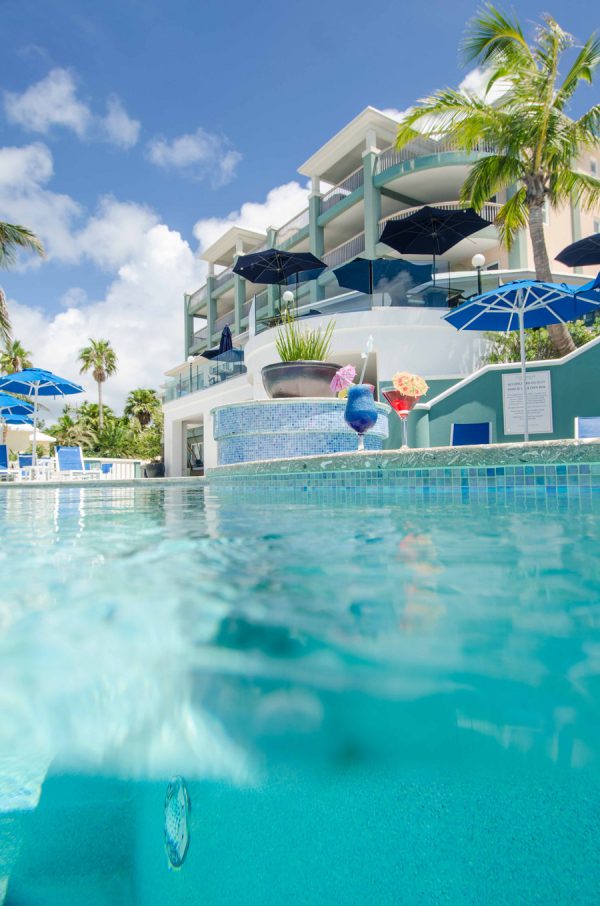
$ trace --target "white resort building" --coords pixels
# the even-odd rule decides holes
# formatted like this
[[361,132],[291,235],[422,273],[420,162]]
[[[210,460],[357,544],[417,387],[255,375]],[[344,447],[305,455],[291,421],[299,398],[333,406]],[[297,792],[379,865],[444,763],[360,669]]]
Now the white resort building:
[[[297,251],[310,251],[329,266],[317,279],[293,286],[298,314],[310,327],[336,320],[329,360],[359,367],[361,353],[369,337],[374,338],[365,378],[379,394],[398,369],[418,373],[430,383],[430,395],[440,392],[479,367],[485,343],[481,333],[456,331],[441,319],[446,310],[477,291],[479,280],[484,290],[509,280],[534,276],[532,252],[527,234],[523,233],[509,252],[501,246],[493,222],[503,198],[491,198],[481,213],[491,226],[458,243],[437,262],[434,277],[405,292],[377,292],[372,296],[346,291],[339,286],[331,270],[356,257],[401,257],[378,240],[387,220],[406,216],[425,204],[459,209],[459,191],[473,162],[490,151],[484,146],[469,154],[441,140],[421,139],[399,151],[394,149],[397,120],[369,106],[299,166],[299,173],[310,180],[311,192],[307,206],[288,222],[261,233],[233,226],[201,254],[209,264],[206,284],[184,299],[185,345],[183,361],[169,370],[164,403],[166,471],[169,477],[197,473],[218,464],[212,412],[219,406],[267,398],[260,375],[263,366],[278,361],[275,343],[281,287],[250,284],[231,270],[239,255],[272,247]],[[547,210],[547,244],[551,258],[569,243],[600,229],[600,219],[573,206],[557,211]],[[224,325],[229,325],[238,354],[234,362],[205,359],[203,352],[218,344]],[[574,271],[556,262],[555,279],[572,279]],[[598,161],[589,156],[579,164],[587,173],[597,173]],[[416,255],[411,262],[431,265],[431,259]]]

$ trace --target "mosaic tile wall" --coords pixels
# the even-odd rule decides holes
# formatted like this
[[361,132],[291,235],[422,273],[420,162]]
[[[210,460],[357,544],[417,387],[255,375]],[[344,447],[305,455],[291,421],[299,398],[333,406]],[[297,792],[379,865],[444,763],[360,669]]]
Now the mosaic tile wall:
[[325,499],[338,503],[360,500],[390,502],[394,499],[425,505],[438,503],[504,505],[516,508],[554,511],[564,509],[600,510],[600,463],[578,463],[574,464],[480,467],[403,469],[306,472],[236,475],[211,473],[209,487],[220,491],[231,491],[237,496],[257,497],[257,492],[270,497],[291,493],[293,499],[308,502]]
[[[291,401],[258,401],[214,409],[214,435],[218,445],[218,462],[220,466],[268,460],[355,451],[357,447],[357,435],[344,422],[345,401],[332,400]],[[388,435],[388,408],[378,404],[378,420],[374,428],[365,436],[365,447],[369,450],[381,450]]]

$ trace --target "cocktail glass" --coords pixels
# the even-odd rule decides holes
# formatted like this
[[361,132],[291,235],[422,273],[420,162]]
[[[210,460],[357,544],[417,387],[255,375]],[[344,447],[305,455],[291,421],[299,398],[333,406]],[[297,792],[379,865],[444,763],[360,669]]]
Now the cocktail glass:
[[346,408],[344,414],[345,422],[358,433],[358,451],[364,451],[364,434],[376,424],[378,416],[373,397],[374,387],[368,384],[360,384],[349,387]]
[[402,449],[408,448],[407,427],[407,422],[409,414],[414,406],[420,398],[420,396],[411,396],[403,394],[399,391],[391,389],[382,392],[386,400],[398,415],[401,421],[402,426],[403,438]]

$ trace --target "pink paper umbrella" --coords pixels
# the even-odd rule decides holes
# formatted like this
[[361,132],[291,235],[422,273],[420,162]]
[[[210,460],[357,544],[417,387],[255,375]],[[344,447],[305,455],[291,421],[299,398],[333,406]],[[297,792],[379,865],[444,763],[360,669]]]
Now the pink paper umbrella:
[[351,386],[356,375],[356,370],[354,366],[350,365],[346,365],[338,370],[334,376],[330,384],[330,388],[332,392],[337,393]]

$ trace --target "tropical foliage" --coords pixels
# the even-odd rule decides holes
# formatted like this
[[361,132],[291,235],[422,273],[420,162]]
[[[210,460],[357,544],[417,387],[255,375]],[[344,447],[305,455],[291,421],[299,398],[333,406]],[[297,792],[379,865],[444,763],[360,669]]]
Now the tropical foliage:
[[142,430],[147,427],[153,419],[160,408],[161,404],[157,394],[155,390],[141,388],[130,392],[125,404],[124,413],[127,417],[137,419]]
[[[520,340],[518,331],[514,331],[508,334],[498,333],[488,333],[487,338],[491,344],[490,348],[485,358],[486,363],[520,362]],[[552,339],[546,327],[525,331],[525,345],[526,359],[530,361],[557,358],[557,351]],[[579,347],[600,335],[600,320],[596,320],[591,325],[587,325],[582,321],[573,322],[568,325],[569,333],[575,347]]]
[[[461,191],[461,201],[480,209],[495,194],[506,190],[507,198],[498,215],[497,224],[501,238],[509,248],[521,230],[528,228],[532,244],[537,280],[552,280],[543,226],[545,204],[557,208],[569,201],[590,210],[600,202],[600,180],[577,169],[583,150],[600,147],[600,104],[596,104],[575,120],[566,115],[579,84],[590,83],[600,62],[600,41],[594,34],[580,46],[551,16],[544,16],[531,42],[527,40],[519,22],[489,4],[470,23],[462,46],[466,62],[477,62],[488,78],[484,98],[472,92],[444,89],[421,101],[406,117],[399,128],[396,147],[401,148],[414,139],[441,134],[467,151],[488,150],[472,167]],[[547,328],[558,353],[564,354],[575,347],[568,330],[561,324]],[[569,66],[565,57],[575,55]]]
[[31,352],[27,351],[19,340],[6,338],[4,347],[0,352],[0,371],[4,374],[11,374],[32,367]]
[[[0,268],[8,268],[15,263],[17,254],[20,249],[33,252],[43,257],[45,253],[42,243],[34,233],[24,227],[0,221]],[[0,287],[0,338],[8,342],[11,334],[11,325],[4,292]]]
[[[163,420],[159,399],[155,391],[143,387],[130,393],[122,416],[118,416],[111,408],[105,405],[100,409],[97,403],[84,403],[79,406],[66,405],[58,421],[47,429],[49,434],[56,437],[58,443],[69,445],[80,445],[87,456],[97,456],[135,458],[147,460],[160,457],[162,453],[162,442]],[[142,426],[139,416],[142,411],[135,412],[130,405],[131,399],[138,400],[155,401],[149,419],[145,418]]]
[[98,388],[99,426],[99,430],[104,429],[103,418],[102,386],[108,377],[116,373],[117,369],[117,356],[108,340],[101,339],[95,340],[90,338],[89,345],[81,350],[79,354],[79,360],[81,364],[80,374],[91,371]]
[[282,326],[278,331],[275,342],[276,348],[282,362],[303,361],[324,361],[327,357],[331,344],[335,323],[331,320],[325,328],[320,327],[309,330],[302,330],[290,311],[282,312]]

